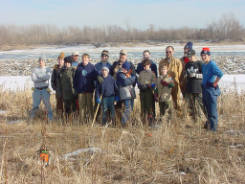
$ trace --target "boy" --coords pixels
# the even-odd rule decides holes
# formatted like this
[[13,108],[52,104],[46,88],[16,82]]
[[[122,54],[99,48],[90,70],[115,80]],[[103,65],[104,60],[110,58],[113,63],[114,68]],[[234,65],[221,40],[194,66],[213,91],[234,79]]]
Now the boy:
[[60,73],[60,78],[62,90],[62,96],[64,101],[65,113],[66,121],[69,120],[70,116],[70,114],[76,110],[75,100],[74,100],[76,96],[75,91],[73,87],[73,79],[75,75],[75,70],[72,66],[72,61],[67,58],[65,60],[65,65],[62,69]]
[[109,68],[108,68],[104,66],[101,71],[101,76],[103,77],[103,81],[101,83],[98,81],[97,80],[96,91],[96,103],[99,104],[101,103],[101,96],[102,98],[102,111],[103,109],[102,116],[102,125],[104,125],[106,124],[108,119],[107,117],[108,111],[110,112],[110,116],[112,120],[113,124],[115,124],[115,112],[114,103],[115,97],[118,91],[118,88],[115,79],[110,75],[109,74]]
[[191,50],[189,51],[188,51],[187,55],[189,62],[185,64],[186,78],[187,80],[186,85],[185,98],[188,105],[187,109],[189,108],[191,112],[192,118],[193,116],[194,121],[198,121],[201,117],[201,108],[203,111],[202,94],[201,96],[202,90],[202,86],[201,88],[202,82],[202,67],[203,63],[201,61],[197,61],[196,57],[195,56],[195,50]]
[[56,93],[55,92],[56,100],[56,110],[57,114],[63,115],[63,101],[61,88],[60,77],[60,73],[64,64],[64,54],[63,52],[58,56],[57,61],[58,59],[58,64],[55,65],[52,73],[51,80],[51,85],[53,89]]
[[211,53],[209,48],[203,48],[201,52],[201,57],[205,64],[203,64],[202,69],[203,76],[202,87],[203,102],[205,109],[207,112],[208,120],[206,123],[205,128],[209,128],[208,127],[209,124],[212,131],[217,131],[218,122],[217,101],[217,99],[221,92],[220,91],[218,84],[223,75],[223,73],[219,68],[214,61],[211,60]]
[[132,101],[135,97],[135,95],[133,85],[135,84],[136,80],[136,79],[135,75],[131,75],[131,64],[128,62],[124,62],[122,66],[117,74],[117,86],[118,84],[120,102],[124,105],[124,113],[123,111],[121,120],[122,126],[126,126],[127,121],[129,120],[132,109],[131,105]]
[[138,80],[138,86],[140,90],[140,94],[141,112],[141,117],[142,117],[144,122],[146,122],[148,120],[150,126],[152,124],[154,109],[153,110],[154,97],[153,90],[155,89],[156,79],[155,73],[153,73],[150,67],[151,66],[151,62],[149,59],[145,59],[142,64],[143,64],[143,66],[144,70],[140,72]]
[[82,55],[82,62],[79,64],[75,73],[74,79],[73,84],[74,82],[74,88],[76,92],[77,93],[78,93],[79,106],[80,116],[80,120],[84,120],[87,122],[93,118],[93,109],[94,111],[93,102],[93,93],[95,88],[94,83],[97,77],[97,73],[93,64],[90,63],[90,56],[86,53]]
[[34,90],[32,95],[33,99],[33,104],[32,109],[30,113],[30,117],[32,120],[35,116],[36,111],[39,109],[39,106],[42,100],[46,108],[48,115],[48,119],[51,120],[53,119],[53,116],[50,101],[49,82],[51,75],[51,69],[46,67],[45,61],[43,57],[42,59],[41,56],[38,61],[39,63],[39,67],[33,69],[32,76],[31,75],[32,80],[34,83]]
[[172,99],[171,92],[172,94],[172,89],[174,86],[174,82],[172,78],[168,73],[168,65],[166,64],[167,65],[162,65],[160,69],[159,68],[160,74],[157,80],[157,90],[156,101],[160,102],[159,103],[160,112],[160,116],[164,116],[167,110],[168,110],[169,117],[167,118],[171,119],[172,109]]

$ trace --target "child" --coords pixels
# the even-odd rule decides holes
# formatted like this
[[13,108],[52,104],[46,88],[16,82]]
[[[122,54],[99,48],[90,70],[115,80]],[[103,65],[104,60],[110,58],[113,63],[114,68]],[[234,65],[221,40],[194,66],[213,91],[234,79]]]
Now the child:
[[155,88],[156,78],[155,73],[152,72],[150,66],[151,66],[151,62],[149,59],[145,59],[143,62],[143,66],[144,70],[140,72],[138,80],[138,86],[140,90],[140,94],[141,112],[141,117],[142,117],[144,122],[146,122],[148,120],[150,126],[152,124],[153,116],[153,110],[154,96],[153,91]]
[[208,120],[206,123],[205,128],[209,128],[208,127],[209,124],[212,131],[217,131],[218,122],[217,101],[217,99],[221,92],[220,91],[218,84],[223,75],[223,73],[219,68],[214,61],[211,60],[211,56],[210,49],[208,48],[204,48],[201,52],[201,57],[205,64],[203,64],[202,69],[203,76],[202,87],[203,102],[206,112],[207,112]]
[[201,110],[203,110],[202,95],[201,96],[202,92],[202,67],[203,63],[202,62],[197,60],[195,56],[195,52],[194,50],[190,50],[187,54],[189,61],[185,66],[186,75],[187,83],[186,81],[185,101],[186,99],[188,105],[187,109],[190,109],[192,117],[193,117],[194,121],[198,121],[201,117]]
[[160,102],[159,103],[160,112],[160,116],[164,116],[167,110],[168,110],[169,115],[169,119],[171,118],[172,110],[172,99],[171,95],[172,89],[174,86],[174,82],[173,80],[168,73],[168,65],[161,65],[163,66],[159,69],[160,73],[160,74],[157,80],[157,90],[156,101]]
[[136,79],[135,75],[131,75],[131,64],[127,61],[123,63],[122,67],[117,74],[117,83],[119,90],[119,95],[120,101],[124,106],[124,111],[123,111],[121,120],[122,126],[126,126],[127,121],[129,120],[132,109],[132,99],[136,98],[135,97],[135,94],[133,85],[135,84]]
[[53,89],[56,93],[55,92],[56,100],[56,110],[57,114],[63,115],[63,101],[61,88],[60,77],[60,73],[64,65],[64,54],[65,53],[61,52],[57,59],[58,63],[58,64],[55,65],[52,73],[51,80],[51,85]]
[[108,111],[110,112],[110,116],[112,120],[113,124],[115,124],[115,113],[114,102],[118,89],[115,79],[110,75],[109,74],[109,68],[108,68],[104,66],[101,71],[101,76],[103,77],[103,81],[101,82],[97,81],[96,90],[96,103],[99,104],[101,103],[101,96],[102,98],[102,111],[103,109],[102,116],[102,125],[105,125],[108,119]]
[[60,73],[61,86],[62,90],[62,96],[64,101],[65,113],[66,120],[69,120],[71,112],[75,112],[76,108],[75,100],[74,100],[76,96],[75,91],[73,87],[73,79],[75,74],[75,70],[72,66],[72,61],[67,58],[65,60],[65,65],[62,69]]

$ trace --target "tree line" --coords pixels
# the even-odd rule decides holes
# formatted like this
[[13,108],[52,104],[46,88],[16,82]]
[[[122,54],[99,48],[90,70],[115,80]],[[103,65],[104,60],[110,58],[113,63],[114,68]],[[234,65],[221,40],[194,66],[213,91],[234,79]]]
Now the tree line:
[[85,26],[81,28],[77,26],[71,26],[60,28],[54,25],[30,25],[26,26],[6,25],[0,25],[0,45],[22,44],[26,45],[47,44],[78,44],[95,43],[118,42],[133,42],[156,41],[164,42],[169,41],[185,40],[214,41],[244,41],[245,37],[245,29],[237,19],[232,15],[223,15],[222,18],[209,24],[204,28],[195,28],[185,27],[173,29],[156,28],[154,25],[150,25],[147,29],[143,30],[126,26],[125,27],[114,25],[99,27],[93,27]]

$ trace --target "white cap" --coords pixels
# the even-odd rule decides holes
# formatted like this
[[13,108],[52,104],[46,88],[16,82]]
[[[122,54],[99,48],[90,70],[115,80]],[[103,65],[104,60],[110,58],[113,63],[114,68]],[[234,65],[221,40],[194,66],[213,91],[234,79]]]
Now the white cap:
[[73,52],[72,55],[73,56],[79,56],[79,52],[75,51],[77,52]]
[[101,70],[107,70],[109,73],[109,68],[105,66],[104,67],[103,66]]

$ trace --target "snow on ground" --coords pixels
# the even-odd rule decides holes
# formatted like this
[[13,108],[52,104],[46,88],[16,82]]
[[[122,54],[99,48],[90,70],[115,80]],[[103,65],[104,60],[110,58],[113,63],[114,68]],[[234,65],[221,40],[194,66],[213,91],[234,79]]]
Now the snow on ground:
[[[32,88],[33,86],[33,84],[30,76],[0,76],[0,88],[1,86],[4,90],[17,91],[28,90]],[[238,75],[224,75],[221,81],[220,82],[220,86],[223,91],[226,92],[230,91],[245,92],[245,75],[240,74]]]

